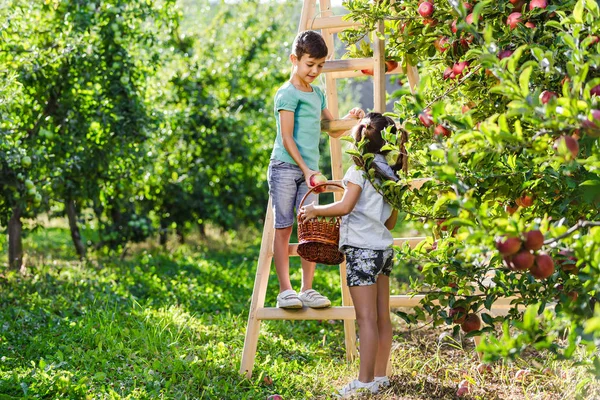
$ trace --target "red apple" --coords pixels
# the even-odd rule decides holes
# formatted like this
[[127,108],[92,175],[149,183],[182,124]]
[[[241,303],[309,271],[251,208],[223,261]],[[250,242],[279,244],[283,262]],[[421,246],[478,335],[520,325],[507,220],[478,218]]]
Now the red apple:
[[471,11],[473,7],[472,6],[471,4],[467,2],[463,2],[463,7],[464,7],[466,11]]
[[512,50],[504,49],[506,50],[501,50],[498,54],[498,59],[501,60],[505,58],[510,57],[513,53],[513,51]]
[[492,372],[492,368],[491,365],[483,363],[479,363],[476,368],[477,368],[477,371],[481,374],[487,373],[491,373]]
[[542,92],[539,97],[540,101],[544,104],[546,104],[553,98],[559,97],[558,96],[555,92],[546,90]]
[[443,80],[452,79],[456,76],[455,75],[452,68],[451,67],[447,67],[443,73]]
[[536,256],[535,262],[533,266],[531,267],[530,272],[536,279],[545,279],[552,275],[555,271],[553,259],[548,255],[544,253],[540,253],[540,254]]
[[448,42],[448,38],[443,36],[438,37],[434,42],[434,46],[437,50],[438,52],[442,53],[449,49],[450,48],[450,44]]
[[500,240],[496,241],[496,246],[501,255],[506,256],[510,256],[517,253],[521,247],[521,240],[516,237],[509,237],[502,241]]
[[528,231],[525,235],[525,241],[524,245],[526,249],[535,251],[540,249],[543,245],[544,239],[544,235],[538,230]]
[[600,85],[597,85],[590,89],[590,95],[593,96],[600,96]]
[[533,9],[538,8],[545,9],[547,6],[547,1],[545,0],[531,0],[529,7],[530,10],[535,10]]
[[455,34],[456,34],[458,30],[457,25],[457,21],[455,18],[451,24],[451,32]]
[[[469,13],[471,14],[468,14],[466,18],[466,22],[469,24],[473,24],[474,21],[473,20],[474,16],[473,13]],[[482,19],[481,18],[481,16],[479,16],[478,20]]]
[[283,400],[283,397],[282,396],[278,394],[273,394],[275,395],[271,395],[267,397],[267,400]]
[[459,397],[463,397],[469,394],[469,387],[467,386],[459,386],[458,390],[457,388],[456,396]]
[[373,69],[362,69],[361,72],[362,73],[365,75],[369,75],[373,76],[374,74],[374,73]]
[[520,203],[521,204],[517,203],[523,207],[530,207],[533,203],[533,196],[529,194],[524,194],[518,199]]
[[571,273],[578,273],[578,269],[576,265],[578,260],[577,259],[570,250],[562,250],[558,252],[558,257],[556,260],[557,263],[564,272]]
[[529,375],[530,371],[526,369],[522,369],[518,371],[517,372],[515,375],[515,380],[517,381],[521,381],[525,380],[528,375]]
[[455,307],[450,309],[449,314],[450,317],[453,317],[453,322],[456,324],[461,324],[465,321],[467,314],[467,313],[464,307]]
[[515,29],[517,26],[521,21],[522,14],[519,12],[514,12],[509,15],[506,23],[511,29]]
[[570,136],[564,135],[557,139],[554,144],[553,148],[560,154],[564,154],[569,158],[576,159],[578,155],[579,151],[579,145],[578,141],[574,138]]
[[429,109],[425,109],[424,111],[420,113],[418,117],[422,124],[426,127],[431,127],[433,124],[433,120],[431,116],[431,110]]
[[469,62],[465,61],[461,62],[459,62],[454,64],[453,69],[454,74],[457,79],[461,77],[465,69],[468,68]]
[[437,125],[434,130],[434,134],[435,136],[439,136],[441,135],[445,137],[449,137],[451,135],[451,131],[447,129],[442,125],[440,124],[441,125]]
[[592,137],[596,137],[600,136],[600,125],[598,124],[600,120],[600,110],[596,109],[592,109],[590,112],[591,116],[587,118],[582,121],[582,126],[585,130],[588,135]]
[[466,317],[465,321],[461,324],[461,329],[466,333],[468,333],[472,331],[479,330],[481,327],[481,321],[478,315],[473,313],[469,313]]
[[524,271],[529,269],[534,265],[535,256],[528,250],[524,249],[519,252],[512,257],[512,262],[515,270]]
[[[314,173],[316,174],[311,175],[309,179],[309,183],[311,188],[312,188],[320,184],[326,183],[327,179],[323,174],[319,173]],[[319,193],[323,192],[326,188],[326,186],[319,186],[321,187],[315,189],[314,191],[315,193]]]
[[434,7],[432,3],[425,1],[419,5],[418,10],[419,14],[424,18],[428,18],[431,17],[434,11]]
[[394,71],[398,66],[398,62],[394,60],[386,60],[385,63],[385,71],[388,72]]
[[532,22],[529,21],[524,24],[525,26],[526,27],[530,29],[534,29],[536,28],[536,24]]
[[518,209],[518,205],[517,205],[513,202],[507,202],[505,205],[505,210],[509,215],[513,215]]

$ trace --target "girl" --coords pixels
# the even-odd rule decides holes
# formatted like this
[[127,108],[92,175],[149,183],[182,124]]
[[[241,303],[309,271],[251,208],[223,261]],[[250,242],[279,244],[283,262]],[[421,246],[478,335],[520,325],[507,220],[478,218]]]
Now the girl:
[[[340,229],[340,250],[346,255],[347,271],[347,282],[354,305],[359,329],[360,345],[360,363],[359,376],[339,391],[340,396],[347,397],[363,392],[377,393],[380,387],[390,386],[386,373],[392,342],[392,330],[389,306],[389,277],[393,262],[393,238],[390,231],[395,225],[397,218],[397,213],[376,190],[366,177],[359,159],[354,158],[355,164],[348,169],[343,180],[346,189],[341,200],[328,205],[319,205],[311,204],[301,208],[300,217],[309,219],[321,216],[329,217],[343,216]],[[378,113],[370,113],[352,130],[356,142],[365,141],[363,152],[375,154],[374,165],[380,178],[398,180],[393,170],[402,164],[402,160],[391,169],[385,160],[386,151],[380,151],[385,143],[381,133],[389,126],[393,134],[397,133],[393,120]]]

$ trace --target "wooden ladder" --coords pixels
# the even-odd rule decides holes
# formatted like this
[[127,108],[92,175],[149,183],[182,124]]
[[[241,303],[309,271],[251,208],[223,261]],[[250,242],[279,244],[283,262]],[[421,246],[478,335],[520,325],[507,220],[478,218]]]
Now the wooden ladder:
[[[240,372],[250,378],[252,374],[260,330],[261,320],[327,320],[331,319],[344,320],[346,355],[348,361],[352,361],[357,355],[355,321],[355,312],[346,282],[346,267],[344,261],[340,266],[340,278],[342,294],[342,305],[320,310],[309,308],[291,311],[279,308],[264,306],[267,287],[273,255],[274,227],[271,197],[268,202],[249,315],[241,363]],[[328,58],[323,69],[325,76],[327,105],[333,116],[334,121],[327,121],[322,124],[322,130],[328,132],[350,130],[359,121],[339,119],[338,100],[336,79],[363,76],[361,69],[373,69],[374,89],[374,112],[386,112],[385,67],[385,41],[374,34],[373,45],[373,57],[357,59],[334,60],[334,34],[347,28],[360,25],[356,21],[345,20],[340,16],[334,16],[331,7],[330,0],[304,0],[298,31],[321,29],[322,35],[329,50]],[[332,176],[334,182],[340,183],[343,176],[341,140],[330,137],[330,148]],[[424,296],[390,295],[390,307],[415,307]],[[412,91],[418,83],[418,72],[416,67],[407,65],[406,73]],[[407,241],[412,248],[425,239],[424,237],[394,238],[394,245],[401,245]],[[289,244],[289,256],[297,256],[297,244]],[[384,23],[380,21],[375,28],[384,36]],[[386,74],[396,74],[404,71],[399,67],[391,71]],[[413,182],[411,186],[419,188],[425,180]],[[334,191],[335,201],[342,197],[341,191]],[[317,1],[321,9],[317,15]]]

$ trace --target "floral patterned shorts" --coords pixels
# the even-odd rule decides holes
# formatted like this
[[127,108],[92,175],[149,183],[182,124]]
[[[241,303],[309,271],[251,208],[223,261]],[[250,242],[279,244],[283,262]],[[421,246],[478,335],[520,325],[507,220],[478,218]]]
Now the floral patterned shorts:
[[378,275],[383,274],[390,277],[393,264],[393,249],[377,250],[366,249],[349,246],[344,246],[342,250],[346,257],[347,281],[347,286],[366,286],[375,284]]

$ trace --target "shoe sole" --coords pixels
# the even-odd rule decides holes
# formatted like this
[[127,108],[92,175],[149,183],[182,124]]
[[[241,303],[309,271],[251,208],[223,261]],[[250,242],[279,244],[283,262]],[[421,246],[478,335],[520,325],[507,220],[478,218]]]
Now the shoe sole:
[[299,309],[303,308],[303,305],[293,304],[294,305],[283,306],[279,304],[277,304],[278,309],[279,308],[286,309]]
[[311,306],[307,305],[307,307],[315,309],[321,309],[330,308],[331,306],[331,304],[327,304],[325,305],[321,305]]

